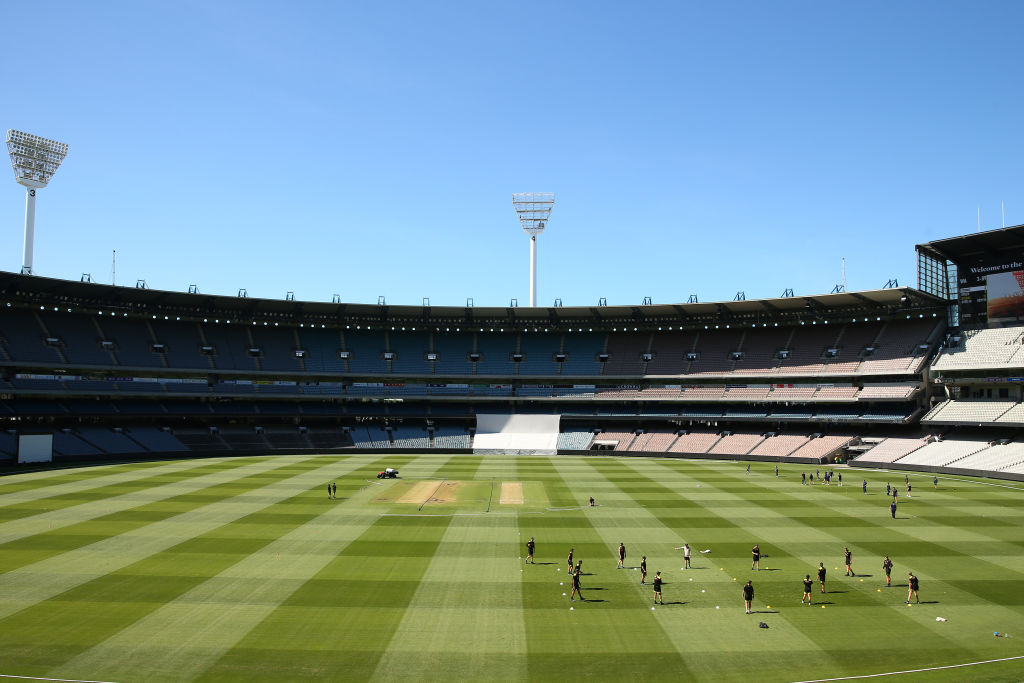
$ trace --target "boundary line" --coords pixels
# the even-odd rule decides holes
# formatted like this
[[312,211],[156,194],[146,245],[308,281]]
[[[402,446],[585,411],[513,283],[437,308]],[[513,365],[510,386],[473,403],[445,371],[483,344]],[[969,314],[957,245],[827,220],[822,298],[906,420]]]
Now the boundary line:
[[[999,484],[986,481],[982,481],[983,477],[979,477],[975,479],[965,479],[958,476],[946,475],[942,475],[938,473],[917,472],[915,473],[926,478],[929,476],[936,477],[941,480],[958,481],[975,484],[1004,488],[1021,491],[1024,490],[1024,487],[1018,486],[1012,486],[1005,484]],[[850,468],[854,471],[861,469],[869,471],[898,474],[903,473],[908,475],[915,472],[907,470],[897,470],[881,468]]]
[[114,683],[107,681],[101,681],[89,679],[72,679],[54,678],[27,676],[0,674],[0,678],[27,680],[48,681],[52,681],[64,683]]
[[941,670],[959,668],[985,664],[1024,659],[1024,655],[1011,657],[958,664],[918,669],[871,674],[858,675],[843,677],[817,679],[793,682],[796,683],[822,683],[834,681],[840,681],[881,677]]

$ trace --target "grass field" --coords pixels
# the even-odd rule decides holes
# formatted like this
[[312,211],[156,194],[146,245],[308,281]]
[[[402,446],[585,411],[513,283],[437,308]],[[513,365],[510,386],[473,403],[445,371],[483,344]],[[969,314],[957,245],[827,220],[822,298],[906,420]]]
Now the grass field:
[[[802,681],[944,666],[1024,656],[1024,485],[942,478],[936,492],[929,476],[913,476],[914,498],[905,500],[902,474],[844,470],[845,487],[800,486],[798,466],[786,466],[776,479],[772,466],[700,461],[596,457],[372,455],[227,458],[92,467],[0,476],[0,675],[111,681],[208,680],[516,680],[615,680]],[[968,667],[899,675],[899,680],[1024,680],[1024,658]],[[802,578],[821,561],[827,566],[829,592],[813,607],[801,606]],[[664,605],[652,610],[652,592],[634,569],[643,553],[665,577]],[[569,603],[565,559],[570,545],[583,563],[584,603]],[[905,606],[907,570],[920,576],[922,605]],[[898,520],[889,517],[886,480],[902,487]],[[744,615],[740,586],[752,578],[756,591],[753,615]],[[880,560],[888,553],[894,561],[893,588],[886,588]],[[535,536],[538,563],[523,566],[524,542]],[[852,549],[855,578],[843,577],[842,546]],[[750,570],[750,548],[757,541],[764,555],[759,573]],[[693,570],[681,571],[683,541],[693,546]],[[621,540],[627,548],[626,570],[616,570],[615,550]],[[401,468],[402,480],[375,480],[385,466]],[[325,486],[337,481],[338,501],[328,501]],[[866,475],[870,494],[859,488]]]

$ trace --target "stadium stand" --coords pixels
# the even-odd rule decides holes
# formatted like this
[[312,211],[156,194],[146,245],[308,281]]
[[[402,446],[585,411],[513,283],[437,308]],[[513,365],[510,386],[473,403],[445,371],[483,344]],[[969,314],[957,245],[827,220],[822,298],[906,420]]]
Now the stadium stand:
[[629,451],[631,445],[637,437],[636,432],[609,431],[605,431],[600,434],[596,435],[594,439],[595,442],[599,441],[603,443],[615,442],[614,450],[619,451]]
[[918,389],[918,384],[865,384],[857,394],[857,398],[861,400],[894,399],[909,399]]
[[877,464],[890,464],[923,447],[932,437],[916,438],[897,438],[893,437],[883,439],[865,453],[859,456],[857,460],[863,462]]
[[1024,403],[1016,403],[995,420],[1000,423],[1011,423],[1024,424]]
[[929,443],[899,459],[901,465],[920,465],[938,467],[944,467],[984,449],[989,447],[989,440],[985,438],[958,438],[960,439],[938,440]]
[[806,443],[790,453],[790,457],[816,459],[824,458],[831,455],[853,442],[856,437],[852,435],[829,435],[811,439]]
[[[531,310],[399,307],[219,299],[214,313],[208,297],[119,288],[0,273],[0,286],[8,301],[0,321],[0,417],[9,416],[6,428],[30,425],[61,433],[58,444],[75,457],[183,452],[204,453],[351,448],[469,448],[476,412],[563,416],[561,443],[587,448],[614,435],[618,450],[733,457],[795,451],[822,422],[842,437],[885,424],[912,427],[930,388],[926,376],[912,367],[927,354],[920,347],[944,329],[946,305],[908,288],[803,299],[663,306]],[[802,453],[830,450],[825,440],[810,439]],[[897,360],[893,367],[871,367],[868,361]],[[1017,409],[996,419],[1012,426]],[[423,426],[455,417],[459,425]]]
[[425,449],[430,447],[429,433],[426,430],[426,425],[414,426],[403,425],[392,428],[392,434],[393,446],[396,448],[419,449]]
[[102,450],[84,440],[70,430],[66,429],[54,433],[53,438],[53,450],[55,455],[68,456],[99,456],[104,453]]
[[669,451],[673,443],[676,439],[677,435],[675,431],[657,431],[651,433],[651,437],[646,446],[646,451],[654,453],[664,453]]
[[724,434],[707,452],[712,454],[735,455],[743,455],[747,454],[763,441],[764,437],[760,434],[740,433],[735,433]]
[[560,431],[557,442],[557,448],[561,450],[571,450],[582,451],[588,449],[592,441],[594,436],[591,431],[584,431],[577,430],[573,431]]
[[[474,335],[475,343],[474,353],[481,355],[478,361],[472,364],[475,368],[475,374],[479,375],[500,376],[518,375],[518,364],[513,359],[513,354],[519,352],[517,335],[506,333],[479,333]],[[466,351],[461,353],[465,357]]]
[[605,334],[579,332],[562,334],[561,350],[566,356],[565,360],[560,363],[560,375],[567,376],[594,377],[601,374],[602,364],[598,359],[599,354],[604,353],[605,339]]
[[965,470],[990,471],[998,471],[1016,467],[1024,463],[1024,443],[1008,443],[1004,444],[996,444],[953,462],[949,466]]
[[1002,401],[965,401],[949,400],[937,405],[922,419],[922,423],[970,423],[975,424],[995,422],[1009,411],[1020,405],[1016,402]]
[[750,455],[770,457],[785,457],[791,455],[808,442],[808,437],[803,436],[780,434],[768,434],[763,441],[750,451]]
[[[607,351],[609,357],[603,368],[603,375],[642,375],[645,364],[641,355],[649,351],[651,333],[637,334],[622,332],[610,332],[607,338]],[[664,353],[669,354],[669,350],[665,348]]]
[[419,331],[401,331],[401,333],[390,332],[388,336],[388,350],[395,354],[395,358],[390,364],[390,370],[392,374],[418,375],[429,374],[430,368],[425,358],[430,345],[428,333]]
[[1021,327],[1009,327],[962,331],[958,336],[960,342],[950,342],[940,351],[931,366],[935,370],[980,369],[1021,368],[1024,364],[1024,355],[1022,355],[1024,332]]
[[436,448],[455,449],[472,449],[472,443],[471,435],[463,428],[442,426],[435,429],[432,439],[432,447]]
[[717,443],[720,438],[719,434],[715,432],[694,430],[680,435],[670,447],[669,452],[676,453],[688,453],[695,454],[706,453]]

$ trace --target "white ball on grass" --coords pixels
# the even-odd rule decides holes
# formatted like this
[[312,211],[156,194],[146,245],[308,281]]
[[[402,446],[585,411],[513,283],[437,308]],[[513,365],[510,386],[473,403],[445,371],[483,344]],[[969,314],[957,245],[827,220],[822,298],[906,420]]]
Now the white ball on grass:
[[720,606],[716,606],[716,610],[720,609]]

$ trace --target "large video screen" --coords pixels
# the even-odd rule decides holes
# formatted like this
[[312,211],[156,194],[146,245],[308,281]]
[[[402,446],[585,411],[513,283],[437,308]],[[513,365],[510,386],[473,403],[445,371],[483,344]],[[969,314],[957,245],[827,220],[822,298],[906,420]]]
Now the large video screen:
[[994,254],[990,259],[979,259],[973,262],[957,264],[959,279],[959,308],[960,324],[966,328],[1024,323],[1024,263],[1014,258],[1001,258]]
[[1001,273],[986,275],[987,319],[989,324],[995,324],[1007,322],[1018,322],[1024,319],[1024,269]]

